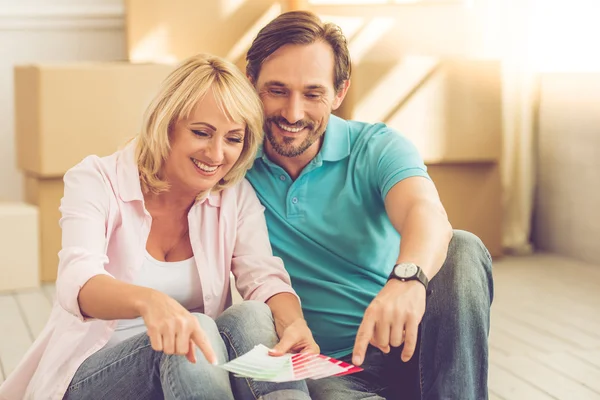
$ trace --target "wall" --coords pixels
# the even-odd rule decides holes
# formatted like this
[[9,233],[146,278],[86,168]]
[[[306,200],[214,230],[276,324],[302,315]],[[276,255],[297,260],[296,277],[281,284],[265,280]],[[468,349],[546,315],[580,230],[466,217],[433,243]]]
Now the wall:
[[536,209],[534,218],[533,240],[537,248],[554,252],[591,262],[600,263],[600,248],[598,241],[600,232],[600,73],[543,73],[540,79],[541,90],[540,97],[539,130],[537,140],[539,148],[538,161],[538,185],[536,193]]
[[0,200],[22,200],[22,175],[16,168],[14,136],[13,97],[13,65],[39,62],[116,60],[125,58],[125,45],[122,0],[0,0],[0,116],[0,194]]

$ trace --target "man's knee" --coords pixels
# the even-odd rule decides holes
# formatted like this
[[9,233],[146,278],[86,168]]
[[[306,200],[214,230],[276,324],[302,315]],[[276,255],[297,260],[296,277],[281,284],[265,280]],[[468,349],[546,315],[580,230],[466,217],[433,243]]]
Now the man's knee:
[[461,230],[454,230],[453,236],[449,245],[447,257],[442,269],[438,275],[448,284],[461,294],[468,295],[478,295],[482,293],[489,294],[490,303],[493,296],[492,261],[489,253],[482,241],[475,235],[469,232]]
[[462,230],[454,230],[452,239],[451,239],[448,250],[448,258],[455,257],[483,259],[491,264],[491,257],[487,249],[479,237],[470,232]]

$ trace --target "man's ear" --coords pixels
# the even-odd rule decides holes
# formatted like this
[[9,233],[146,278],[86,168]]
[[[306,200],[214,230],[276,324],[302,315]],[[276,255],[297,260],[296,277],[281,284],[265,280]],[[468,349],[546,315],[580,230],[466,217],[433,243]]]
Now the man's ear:
[[346,95],[351,83],[350,79],[343,81],[342,87],[337,91],[332,106],[332,110],[337,110],[341,105]]
[[254,85],[255,87],[255,83],[253,78],[248,74],[246,74],[247,79],[249,80],[253,87]]

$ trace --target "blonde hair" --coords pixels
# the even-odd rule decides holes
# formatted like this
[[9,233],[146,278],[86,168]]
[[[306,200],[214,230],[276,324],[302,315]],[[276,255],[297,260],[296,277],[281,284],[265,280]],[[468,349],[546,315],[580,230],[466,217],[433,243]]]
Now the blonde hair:
[[160,193],[169,189],[169,184],[159,176],[170,151],[169,133],[177,121],[189,117],[194,108],[211,87],[219,108],[234,122],[246,125],[243,148],[239,158],[232,168],[210,191],[216,192],[236,184],[243,179],[247,170],[251,168],[259,145],[262,141],[263,129],[263,110],[261,101],[248,80],[234,65],[218,57],[206,54],[199,54],[187,59],[172,72],[164,81],[158,93],[145,112],[141,131],[138,135],[136,153],[141,185],[144,192]]

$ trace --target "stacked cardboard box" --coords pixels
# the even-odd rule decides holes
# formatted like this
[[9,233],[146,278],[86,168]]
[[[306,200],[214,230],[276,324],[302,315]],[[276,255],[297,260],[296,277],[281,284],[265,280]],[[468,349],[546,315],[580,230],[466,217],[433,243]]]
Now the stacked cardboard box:
[[23,203],[12,203],[2,202],[0,206],[0,254],[2,254],[2,262],[0,262],[0,292],[39,287],[38,266],[38,211],[36,207]]
[[91,154],[106,156],[117,150],[138,132],[141,126],[143,112],[152,99],[161,82],[174,67],[166,64],[136,64],[122,62],[84,63],[54,65],[44,64],[15,67],[15,102],[16,124],[17,165],[25,173],[24,200],[39,207],[40,245],[40,277],[42,281],[55,281],[61,240],[59,204],[63,194],[63,176],[66,171]]
[[478,236],[483,242],[493,257],[502,256],[502,195],[499,164],[491,163],[448,163],[428,164],[428,171],[436,186],[448,215],[453,228],[470,231]]

